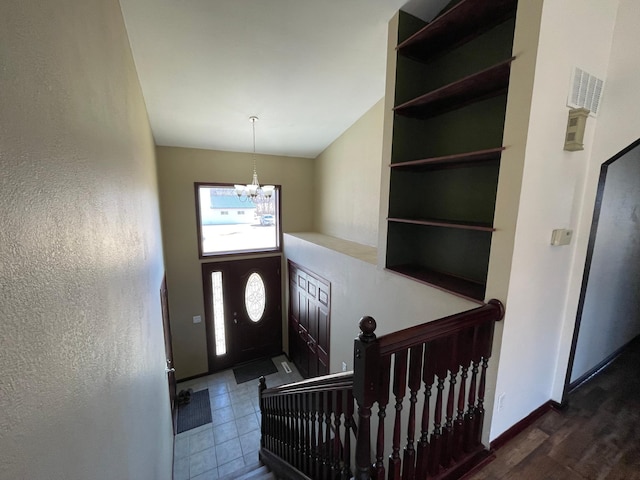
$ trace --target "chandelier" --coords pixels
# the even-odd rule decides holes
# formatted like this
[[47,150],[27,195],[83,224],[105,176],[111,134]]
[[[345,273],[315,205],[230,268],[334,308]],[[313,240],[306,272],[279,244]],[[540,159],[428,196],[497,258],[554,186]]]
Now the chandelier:
[[252,123],[253,141],[253,172],[252,183],[245,185],[234,184],[236,194],[241,201],[248,201],[249,199],[254,203],[266,203],[270,202],[275,188],[273,185],[265,185],[261,186],[259,183],[256,167],[255,126],[255,122],[259,119],[255,116],[251,116],[248,120]]

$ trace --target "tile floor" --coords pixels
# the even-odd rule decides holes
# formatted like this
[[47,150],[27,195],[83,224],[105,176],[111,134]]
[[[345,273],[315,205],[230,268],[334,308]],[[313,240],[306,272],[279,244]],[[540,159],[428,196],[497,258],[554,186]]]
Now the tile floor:
[[[174,446],[174,480],[213,480],[228,474],[240,468],[257,462],[260,437],[260,413],[258,399],[258,379],[238,385],[231,369],[214,374],[185,382],[178,383],[177,390],[191,388],[194,392],[208,388],[212,413],[212,423],[175,435]],[[278,372],[266,377],[268,388],[301,380],[301,376],[291,362],[287,362],[293,373],[287,374],[280,362],[286,361],[285,355],[273,358],[274,363],[278,368]]]

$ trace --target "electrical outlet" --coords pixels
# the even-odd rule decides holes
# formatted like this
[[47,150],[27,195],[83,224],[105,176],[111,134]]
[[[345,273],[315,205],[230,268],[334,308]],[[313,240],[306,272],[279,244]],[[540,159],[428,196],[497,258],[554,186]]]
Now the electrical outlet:
[[201,320],[201,316],[197,315],[199,316],[193,316],[193,318],[192,319],[194,324],[201,323],[202,319]]
[[345,372],[347,371],[347,364],[346,362],[342,362],[342,371]]
[[497,402],[497,411],[499,411],[503,410],[505,401],[506,393],[501,393],[503,394],[499,395]]

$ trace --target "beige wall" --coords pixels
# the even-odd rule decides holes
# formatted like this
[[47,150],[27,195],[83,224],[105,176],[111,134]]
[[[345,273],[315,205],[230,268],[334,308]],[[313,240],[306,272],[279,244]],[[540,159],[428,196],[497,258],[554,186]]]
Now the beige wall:
[[90,479],[171,479],[172,439],[159,294],[163,267],[153,142],[119,6],[118,0],[37,2],[6,0],[0,3],[0,223],[0,363],[2,367],[0,391],[0,478],[85,480]]
[[[252,159],[251,154],[170,147],[157,147],[158,172],[164,244],[175,363],[178,378],[185,378],[206,373],[208,368],[205,323],[192,323],[192,316],[201,315],[204,320],[204,307],[201,265],[202,261],[198,257],[194,186],[195,182],[248,183],[251,179]],[[264,184],[278,184],[282,186],[282,224],[284,232],[307,231],[312,225],[313,181],[313,160],[301,158],[258,155],[257,168],[260,182]]]
[[372,246],[377,245],[380,187],[383,116],[384,98],[378,102],[318,156],[315,160],[314,182],[316,187],[314,210],[314,230],[324,234]]

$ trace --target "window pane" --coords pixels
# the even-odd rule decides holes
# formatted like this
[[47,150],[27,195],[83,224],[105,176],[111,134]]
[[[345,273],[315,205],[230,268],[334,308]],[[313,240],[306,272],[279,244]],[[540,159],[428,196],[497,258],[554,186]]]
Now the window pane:
[[222,283],[222,272],[211,272],[212,290],[212,296],[214,323],[214,332],[216,356],[220,356],[226,354],[226,342],[224,316],[224,303]]
[[277,250],[279,246],[278,193],[278,188],[274,192],[270,199],[259,199],[254,202],[249,198],[245,196],[239,198],[232,187],[221,186],[199,185],[198,206],[200,215],[201,249],[203,255],[212,255],[224,253],[250,251],[266,251]]
[[261,320],[265,310],[266,304],[266,291],[264,282],[262,278],[258,273],[254,272],[248,278],[245,288],[245,305],[249,317],[253,322],[257,322]]

